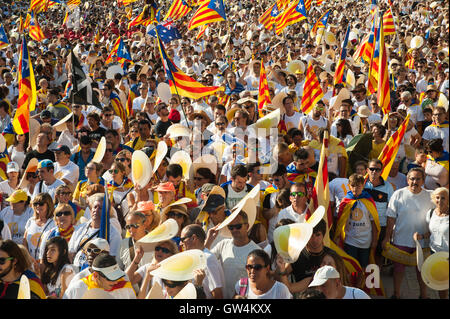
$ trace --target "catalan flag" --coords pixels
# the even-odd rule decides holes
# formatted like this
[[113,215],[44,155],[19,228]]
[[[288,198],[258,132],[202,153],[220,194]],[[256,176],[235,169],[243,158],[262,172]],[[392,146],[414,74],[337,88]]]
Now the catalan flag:
[[193,15],[189,23],[188,28],[190,30],[205,24],[214,22],[225,21],[226,17],[225,8],[222,0],[210,0],[204,2]]
[[100,40],[100,33],[98,29],[97,28],[94,39],[94,44],[98,44]]
[[384,114],[388,114],[391,110],[390,97],[389,73],[388,64],[388,58],[386,49],[385,45],[384,36],[383,22],[381,19],[379,31],[380,32],[379,41],[379,55],[378,76],[377,103],[381,108]]
[[117,51],[119,47],[121,41],[121,37],[119,36],[116,40],[110,53],[105,61],[105,65],[109,65],[108,64],[113,62],[114,61],[116,56],[117,56]]
[[371,63],[373,51],[376,43],[376,35],[378,32],[377,26],[378,22],[377,19],[373,19],[371,32],[370,33],[366,41],[364,42],[363,47],[361,50],[360,57],[362,57],[364,61],[368,62],[366,63]]
[[26,43],[25,37],[23,37],[21,49],[19,58],[18,81],[19,95],[17,109],[13,121],[14,131],[18,134],[24,134],[29,132],[29,121],[30,111],[35,110],[36,98],[36,87],[34,75],[30,57]]
[[147,26],[151,23],[155,21],[156,13],[157,9],[156,4],[152,3],[151,5],[145,5],[142,12],[134,19],[128,24],[128,28],[129,30],[132,26],[141,25]]
[[392,35],[396,33],[395,28],[394,20],[391,8],[389,8],[383,15],[383,27],[384,35]]
[[380,30],[376,29],[375,30],[376,34],[374,36],[376,39],[375,45],[373,48],[371,55],[371,60],[369,64],[368,80],[367,95],[370,95],[374,93],[378,90],[378,84],[379,76],[378,72],[379,68],[380,50]]
[[323,0],[317,0],[316,3],[317,8],[318,7],[322,5],[323,4]]
[[139,94],[138,90],[137,85],[134,85],[130,87],[129,92],[127,99],[126,108],[127,116],[129,117],[133,115],[133,111],[132,104],[133,106],[133,101]]
[[312,110],[315,105],[324,95],[321,87],[313,68],[311,62],[309,62],[306,73],[306,76],[303,89],[303,94],[301,104],[303,114],[304,113],[308,113]]
[[336,68],[334,79],[334,85],[345,82],[344,81],[344,70],[347,53],[347,49],[348,41],[350,30],[350,23],[347,28],[347,29],[344,40],[342,45],[340,57],[338,62]]
[[47,4],[47,0],[31,0],[30,5],[30,11],[37,13],[44,11]]
[[271,30],[276,22],[277,17],[280,15],[280,11],[278,8],[277,2],[276,2],[266,10],[261,16],[258,21],[263,25],[266,29]]
[[410,58],[406,61],[405,66],[406,67],[411,70],[414,70],[415,69],[414,65],[415,61],[413,57],[411,55]]
[[69,12],[67,11],[66,10],[65,16],[63,20],[62,25],[65,25],[67,22],[69,16]]
[[81,4],[81,0],[67,0],[67,3],[66,4],[69,9],[69,11],[73,11],[75,8]]
[[326,28],[328,18],[331,11],[331,9],[328,9],[317,21],[314,25],[311,30],[312,33],[316,34],[318,28]]
[[311,7],[312,0],[305,0],[304,2],[306,10],[309,11]]
[[276,4],[280,11],[285,9],[289,6],[290,0],[276,0]]
[[124,124],[127,120],[127,113],[123,105],[122,104],[120,99],[118,95],[114,92],[112,92],[109,98],[109,105],[114,109],[115,113],[122,121]]
[[118,2],[124,6],[128,6],[133,3],[137,1],[138,0],[121,0]]
[[405,133],[407,128],[410,117],[410,114],[408,114],[403,122],[397,130],[389,139],[386,143],[380,154],[378,158],[383,164],[383,168],[381,176],[385,181],[388,177],[390,171],[399,149]]
[[172,4],[168,10],[167,14],[165,15],[164,20],[166,20],[170,18],[174,21],[181,19],[183,17],[192,10],[192,9],[185,0],[175,0]]
[[277,25],[275,30],[277,35],[281,34],[284,29],[288,26],[294,24],[307,18],[307,12],[306,14],[305,4],[303,0],[299,0],[293,2],[281,15],[278,19]]
[[40,42],[45,39],[45,36],[42,31],[35,16],[34,15],[32,11],[31,16],[31,18],[29,26],[29,36],[36,41]]
[[[108,193],[107,187],[105,187],[105,192],[104,197],[101,214],[101,221],[100,226],[99,233],[98,237],[106,240],[110,243],[110,218],[111,204]],[[111,196],[112,198],[112,193]]]
[[23,31],[29,28],[30,22],[31,22],[32,12],[28,12],[24,21],[23,22],[22,27],[22,31]]
[[173,62],[167,55],[165,51],[164,46],[158,34],[158,40],[161,58],[169,83],[172,94],[178,94],[179,96],[188,97],[194,99],[198,99],[207,96],[212,95],[218,91],[223,89],[222,87],[212,86],[205,86],[188,76],[177,67]]
[[122,38],[120,38],[119,45],[117,49],[116,54],[118,60],[121,64],[123,66],[125,62],[129,62],[133,64],[133,62],[130,54]]
[[4,29],[3,24],[0,24],[0,49],[2,49],[8,46],[9,45],[9,41],[7,37],[6,33]]
[[260,76],[259,81],[258,105],[258,110],[260,118],[264,116],[262,112],[262,108],[267,104],[271,104],[272,103],[270,97],[268,82],[263,60],[261,60]]
[[199,29],[198,34],[196,36],[196,40],[199,40],[204,33],[205,33],[208,26],[209,25],[204,24],[206,25],[202,25]]

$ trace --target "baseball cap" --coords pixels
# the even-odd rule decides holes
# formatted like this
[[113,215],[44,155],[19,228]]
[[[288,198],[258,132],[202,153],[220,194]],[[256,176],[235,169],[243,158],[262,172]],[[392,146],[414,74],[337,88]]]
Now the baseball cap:
[[121,270],[119,266],[116,261],[115,257],[105,253],[98,255],[94,260],[92,266],[92,270],[99,272],[104,275],[107,279],[111,281],[115,281],[125,276],[125,272]]
[[320,268],[316,271],[314,275],[313,280],[309,285],[308,287],[314,287],[323,285],[328,279],[335,278],[340,278],[339,272],[334,268],[331,266],[326,265]]
[[209,213],[214,211],[219,207],[225,204],[225,198],[220,195],[216,194],[213,194],[209,196],[207,201],[204,206],[202,210],[205,211]]
[[18,172],[20,171],[19,166],[16,162],[12,161],[7,164],[7,173],[14,172]]
[[46,159],[44,160],[43,160],[38,163],[38,168],[37,166],[38,170],[40,168],[54,168],[54,165],[52,161],[47,159]]
[[40,114],[40,118],[43,119],[47,118],[51,118],[51,112],[47,110],[43,110]]
[[61,144],[59,145],[55,148],[50,151],[57,152],[61,151],[67,154],[71,154],[70,148],[68,146]]
[[157,188],[156,187],[156,191],[169,192],[175,192],[175,188],[173,184],[174,183],[168,182],[164,182],[166,183],[159,184]]
[[5,200],[11,203],[17,203],[21,201],[26,201],[28,198],[28,196],[26,192],[20,189],[15,191]]
[[90,240],[85,247],[87,247],[90,245],[94,245],[98,248],[104,251],[110,252],[110,247],[108,241],[102,238],[95,238],[91,240]]

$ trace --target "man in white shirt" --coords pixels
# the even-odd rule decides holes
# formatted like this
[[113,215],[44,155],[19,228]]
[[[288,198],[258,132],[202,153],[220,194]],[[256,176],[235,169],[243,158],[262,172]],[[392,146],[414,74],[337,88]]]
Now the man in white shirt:
[[296,183],[290,186],[290,197],[291,205],[286,208],[281,210],[278,215],[277,219],[277,223],[282,219],[290,219],[297,223],[304,222],[305,220],[305,215],[307,208],[307,202],[308,202],[306,185],[303,183]]
[[[425,173],[422,168],[416,168],[411,169],[408,173],[407,178],[408,186],[395,191],[390,199],[386,213],[387,217],[386,233],[382,243],[382,247],[392,240],[392,244],[399,249],[412,254],[415,250],[416,245],[413,238],[413,233],[418,232],[421,236],[429,232],[426,217],[428,210],[434,207],[431,201],[431,192],[422,188],[425,180]],[[394,294],[391,298],[400,299],[400,290],[404,275],[405,265],[394,261]],[[417,268],[416,269],[417,278],[420,289],[420,298],[427,298],[427,289]],[[422,238],[420,241],[421,247],[426,247]]]
[[328,127],[328,120],[321,115],[325,108],[325,105],[323,101],[319,101],[314,107],[314,109],[308,114],[302,117],[298,126],[299,130],[303,132],[306,140],[312,140],[314,139],[319,140],[319,129]]
[[133,109],[134,114],[135,113],[143,110],[144,104],[148,94],[148,85],[145,83],[144,83],[139,87],[140,96],[134,98],[132,107]]
[[444,107],[435,107],[432,112],[433,124],[426,127],[422,137],[424,141],[430,141],[437,138],[441,138],[443,141],[444,150],[449,152],[449,126],[448,121],[445,120],[446,116],[446,111]]
[[300,112],[295,111],[294,106],[295,106],[293,98],[289,96],[286,96],[283,100],[282,102],[285,109],[285,113],[282,117],[282,120],[284,120],[286,127],[287,131],[288,130],[292,128],[298,128],[302,115]]
[[65,145],[58,145],[57,149],[51,150],[55,152],[55,157],[56,163],[54,163],[55,171],[55,175],[70,187],[74,189],[78,181],[79,175],[79,166],[74,163],[70,161],[71,152],[69,148]]
[[40,179],[40,180],[35,186],[32,197],[33,198],[41,193],[47,193],[51,196],[53,200],[55,200],[56,188],[61,185],[66,184],[61,180],[55,178],[54,173],[55,169],[54,164],[51,160],[45,160],[40,161],[37,168],[37,173]]
[[226,209],[232,209],[243,197],[249,193],[253,186],[246,183],[247,179],[248,172],[245,166],[241,164],[238,164],[231,169],[231,180],[221,185],[220,186],[224,189],[226,196]]

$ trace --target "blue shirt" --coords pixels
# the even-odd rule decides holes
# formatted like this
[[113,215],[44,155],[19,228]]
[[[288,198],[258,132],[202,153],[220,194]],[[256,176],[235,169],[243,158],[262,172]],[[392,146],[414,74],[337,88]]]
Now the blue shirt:
[[79,168],[79,177],[78,181],[80,181],[88,178],[86,177],[85,172],[85,168],[90,161],[91,161],[95,154],[91,149],[90,154],[86,162],[84,161],[82,156],[81,151],[78,152],[74,154],[70,157],[70,160],[76,164]]

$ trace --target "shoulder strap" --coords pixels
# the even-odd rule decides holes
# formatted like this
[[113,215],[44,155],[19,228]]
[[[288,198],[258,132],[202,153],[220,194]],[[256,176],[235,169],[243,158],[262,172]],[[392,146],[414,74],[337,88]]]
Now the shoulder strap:
[[246,277],[240,279],[239,284],[240,289],[239,291],[239,295],[245,297],[247,295],[248,285],[248,278]]
[[430,220],[431,220],[433,213],[435,209],[433,207],[430,211],[430,215],[429,216]]
[[132,144],[132,148],[134,149],[138,141],[139,137],[136,137]]
[[76,251],[77,254],[79,250],[81,250],[85,243],[89,242],[92,239],[96,236],[98,235],[100,230],[97,231],[89,237],[87,239],[83,240],[81,240],[79,245]]
[[41,179],[39,186],[39,193],[42,193],[42,186],[44,181],[42,180]]

